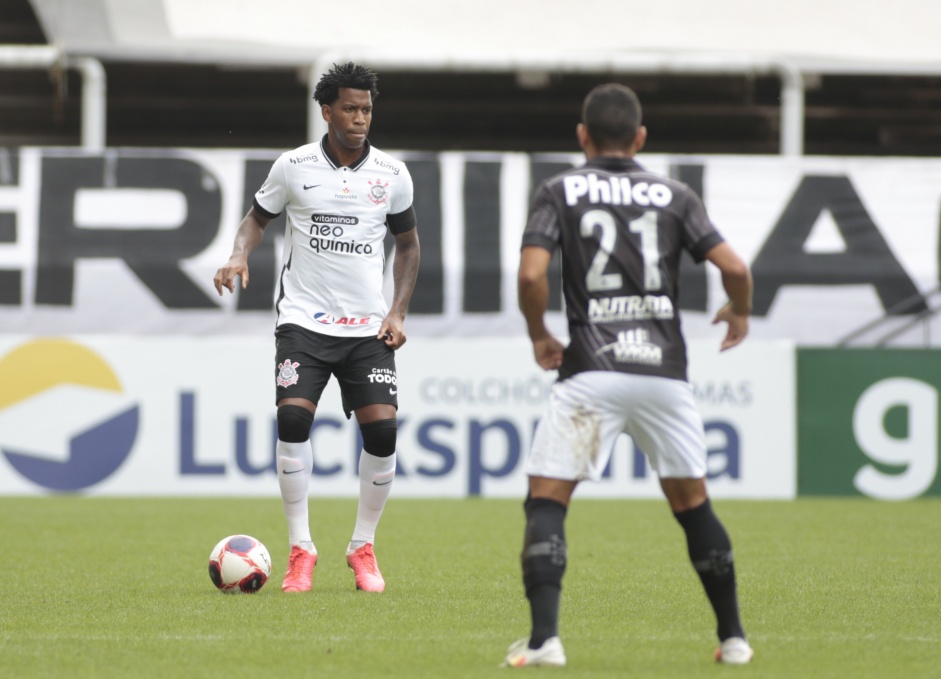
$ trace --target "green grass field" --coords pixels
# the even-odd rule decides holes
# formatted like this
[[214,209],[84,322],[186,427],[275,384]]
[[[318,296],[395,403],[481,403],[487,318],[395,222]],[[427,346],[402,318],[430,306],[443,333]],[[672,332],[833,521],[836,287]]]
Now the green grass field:
[[[569,566],[564,585],[561,630],[570,664],[562,669],[498,670],[508,644],[529,630],[518,565],[523,522],[519,500],[406,500],[393,497],[383,518],[376,549],[388,586],[382,595],[358,593],[343,555],[356,510],[354,500],[311,500],[311,517],[320,556],[311,593],[286,595],[279,591],[288,549],[279,499],[134,499],[53,497],[0,499],[6,567],[0,582],[0,677],[270,677],[417,678],[502,677],[517,672],[576,677],[670,677],[748,676],[765,678],[852,677],[937,677],[941,672],[941,501],[882,503],[864,500],[808,499],[792,502],[715,502],[735,544],[743,618],[757,657],[749,667],[726,667],[712,663],[714,619],[686,556],[681,531],[662,502],[575,500],[568,521]],[[207,574],[208,553],[218,540],[231,533],[250,533],[268,545],[274,563],[270,582],[257,595],[224,595],[213,589]]]

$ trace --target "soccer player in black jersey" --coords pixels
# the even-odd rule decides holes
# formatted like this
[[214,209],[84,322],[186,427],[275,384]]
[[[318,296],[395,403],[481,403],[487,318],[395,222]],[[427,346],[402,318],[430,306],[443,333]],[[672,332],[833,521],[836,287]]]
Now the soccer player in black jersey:
[[[565,515],[574,489],[581,480],[597,480],[605,469],[616,437],[625,431],[648,457],[676,519],[685,533],[689,556],[716,615],[719,645],[715,659],[730,664],[747,664],[753,654],[740,621],[733,554],[729,537],[711,507],[706,486],[706,451],[703,424],[687,380],[686,346],[680,327],[677,298],[680,256],[685,249],[699,262],[706,260],[718,267],[729,301],[717,311],[714,322],[728,324],[721,351],[737,346],[747,335],[753,285],[749,268],[712,225],[698,196],[686,185],[647,171],[633,159],[647,139],[638,99],[633,91],[617,83],[598,86],[586,96],[576,134],[588,161],[584,165],[548,179],[537,189],[523,237],[519,274],[519,302],[539,366],[560,372],[552,388],[547,412],[538,425],[526,466],[529,484],[521,566],[532,619],[531,635],[511,645],[504,663],[510,667],[566,664],[565,652],[557,632],[561,583],[566,566]],[[548,297],[547,271],[554,250],[560,250],[570,343],[566,347],[547,330],[544,320]]]

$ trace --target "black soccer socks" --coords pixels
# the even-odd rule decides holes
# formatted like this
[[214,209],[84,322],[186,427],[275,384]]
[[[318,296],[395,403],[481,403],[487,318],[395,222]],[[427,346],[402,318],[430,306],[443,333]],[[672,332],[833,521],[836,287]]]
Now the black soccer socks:
[[566,506],[553,500],[537,498],[527,500],[524,505],[527,519],[521,560],[524,586],[530,603],[532,622],[532,631],[530,639],[530,648],[540,648],[547,638],[557,636],[561,583],[566,565],[566,547],[564,529]]
[[720,641],[733,637],[745,637],[739,616],[733,555],[729,537],[722,524],[712,510],[709,499],[705,503],[695,508],[674,514],[685,532],[690,560],[700,579],[717,618],[717,630]]

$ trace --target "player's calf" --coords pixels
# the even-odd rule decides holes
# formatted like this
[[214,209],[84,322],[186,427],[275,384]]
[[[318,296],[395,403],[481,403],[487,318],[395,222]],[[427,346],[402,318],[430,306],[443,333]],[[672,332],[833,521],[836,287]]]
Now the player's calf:
[[564,522],[567,507],[558,502],[543,498],[529,498],[525,504],[527,519],[521,562],[526,595],[530,602],[532,618],[532,632],[529,644],[531,649],[540,648],[547,639],[557,636],[561,584],[567,562]]

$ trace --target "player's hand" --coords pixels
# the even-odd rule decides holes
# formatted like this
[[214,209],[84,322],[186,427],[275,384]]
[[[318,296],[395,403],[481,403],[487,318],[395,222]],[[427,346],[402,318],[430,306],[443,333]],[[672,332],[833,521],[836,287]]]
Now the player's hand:
[[398,349],[405,343],[407,339],[404,327],[404,318],[395,314],[390,314],[384,319],[376,338],[383,341],[386,345],[394,350]]
[[720,347],[720,351],[725,351],[736,346],[742,342],[748,334],[749,324],[749,314],[737,314],[732,310],[731,303],[726,303],[716,314],[712,322],[713,325],[723,322],[728,324],[726,335]]
[[249,272],[246,258],[233,256],[224,266],[218,269],[213,279],[214,285],[220,297],[223,293],[223,288],[227,288],[230,293],[234,293],[235,287],[235,277],[241,277],[241,288],[245,289],[249,282]]
[[558,370],[562,363],[564,345],[551,335],[547,335],[533,341],[533,347],[536,360],[539,366],[546,370]]

